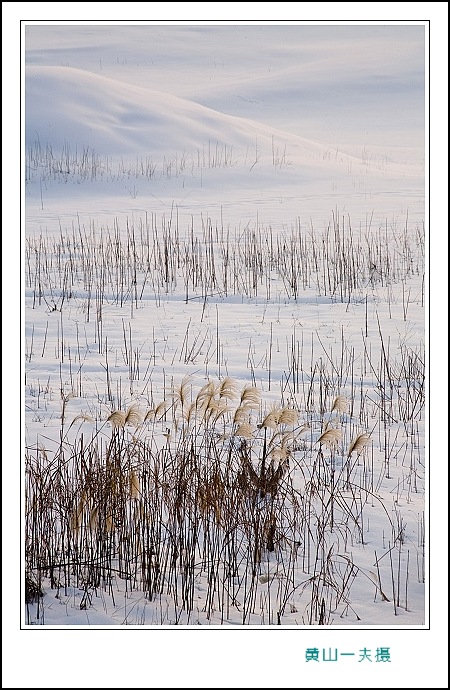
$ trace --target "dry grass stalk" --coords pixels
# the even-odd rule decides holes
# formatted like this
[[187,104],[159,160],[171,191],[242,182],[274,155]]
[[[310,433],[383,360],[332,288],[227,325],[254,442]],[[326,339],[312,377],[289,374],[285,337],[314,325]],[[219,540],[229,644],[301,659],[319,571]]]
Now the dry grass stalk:
[[131,498],[136,499],[141,495],[141,489],[139,479],[135,471],[133,469],[130,475],[130,492]]

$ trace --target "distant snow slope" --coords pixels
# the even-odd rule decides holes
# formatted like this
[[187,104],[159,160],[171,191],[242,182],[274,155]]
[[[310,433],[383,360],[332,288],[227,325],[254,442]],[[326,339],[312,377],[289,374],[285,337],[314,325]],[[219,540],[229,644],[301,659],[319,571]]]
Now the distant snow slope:
[[25,31],[26,65],[70,66],[129,84],[173,94],[230,115],[248,118],[360,156],[362,147],[389,149],[389,155],[400,162],[413,157],[423,159],[423,136],[425,105],[424,68],[425,35],[423,26],[303,25],[221,25],[140,25],[28,25]]
[[[162,91],[153,90],[100,75],[88,70],[55,65],[26,67],[25,131],[27,151],[27,220],[40,228],[43,210],[55,217],[69,219],[71,206],[78,212],[87,212],[95,196],[97,212],[130,213],[169,209],[174,204],[189,214],[199,210],[225,209],[229,220],[248,221],[258,210],[267,223],[274,225],[289,223],[298,215],[323,219],[323,210],[336,206],[366,215],[383,218],[397,211],[400,198],[411,221],[423,219],[423,169],[419,163],[395,163],[388,155],[364,148],[356,156],[249,118],[236,117]],[[76,172],[86,150],[100,158],[93,175]],[[38,142],[41,153],[34,156],[28,153]],[[66,203],[67,183],[70,188],[71,205]],[[70,153],[71,160],[66,164],[62,148]],[[148,175],[148,165],[155,172]]]

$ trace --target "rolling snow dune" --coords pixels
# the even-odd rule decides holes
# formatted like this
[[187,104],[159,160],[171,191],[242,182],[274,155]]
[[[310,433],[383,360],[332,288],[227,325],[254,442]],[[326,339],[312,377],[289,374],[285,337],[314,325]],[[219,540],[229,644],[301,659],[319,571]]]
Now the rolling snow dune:
[[187,145],[197,146],[211,139],[222,139],[230,126],[227,122],[227,118],[194,103],[169,95],[129,85],[80,70],[63,67],[34,67],[27,69],[26,115],[26,140],[31,143],[38,137],[45,143],[48,139],[56,149],[66,143],[93,147],[99,154],[130,154],[141,153],[144,146],[150,151],[167,150],[167,143],[172,148],[182,149]]
[[[50,143],[56,151],[66,145],[93,148],[97,154],[112,156],[137,156],[201,151],[208,147],[233,147],[233,151],[256,151],[256,156],[264,154],[273,156],[275,145],[280,156],[287,147],[290,159],[313,168],[322,168],[325,159],[328,174],[332,168],[341,168],[343,159],[330,154],[329,147],[248,119],[227,115],[190,101],[169,94],[132,85],[82,70],[66,67],[32,67],[26,69],[26,141],[29,146],[38,140],[43,145]],[[361,165],[363,160],[345,154],[345,162]],[[392,172],[399,172],[399,166],[389,166]],[[410,174],[412,169],[402,170],[402,174]]]
[[217,141],[222,145],[255,146],[255,137],[270,144],[275,134],[288,140],[311,156],[319,156],[326,147],[249,120],[223,114],[193,102],[165,93],[130,85],[81,70],[64,67],[28,67],[27,71],[26,88],[26,141],[31,144],[38,136],[42,143],[51,142],[55,148],[71,143],[93,147],[99,154],[128,154],[143,153],[143,146],[150,151],[181,151],[187,147],[197,148]]

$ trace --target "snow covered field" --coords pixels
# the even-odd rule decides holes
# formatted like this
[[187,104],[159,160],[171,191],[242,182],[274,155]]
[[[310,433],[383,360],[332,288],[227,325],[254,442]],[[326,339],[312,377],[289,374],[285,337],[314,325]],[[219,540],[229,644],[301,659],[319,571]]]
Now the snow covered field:
[[425,317],[424,96],[424,27],[258,27],[148,27],[26,26],[25,244],[25,585],[24,624],[28,626],[422,626],[426,625],[425,423]]

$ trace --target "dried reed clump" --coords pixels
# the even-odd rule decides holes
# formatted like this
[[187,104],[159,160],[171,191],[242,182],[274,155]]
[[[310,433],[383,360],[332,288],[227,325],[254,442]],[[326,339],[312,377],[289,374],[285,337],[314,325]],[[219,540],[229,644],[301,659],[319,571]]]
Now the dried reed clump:
[[348,450],[348,457],[350,457],[352,453],[356,452],[357,454],[361,453],[361,452],[366,445],[370,439],[370,434],[366,433],[362,433],[357,436],[351,443]]
[[[96,582],[101,573],[122,572],[152,595],[158,593],[179,597],[180,610],[191,612],[194,605],[195,581],[200,567],[209,585],[207,608],[217,607],[216,583],[221,581],[222,593],[244,578],[244,568],[253,574],[254,582],[247,578],[252,600],[245,604],[250,612],[259,594],[256,583],[266,553],[277,552],[271,561],[282,558],[284,579],[294,582],[296,571],[311,572],[311,582],[322,577],[328,565],[313,548],[315,538],[329,561],[333,544],[326,541],[338,523],[360,530],[358,505],[342,500],[341,491],[350,485],[355,493],[359,488],[350,484],[352,463],[346,462],[347,482],[341,481],[341,473],[334,473],[333,454],[343,440],[343,430],[332,427],[333,416],[322,415],[323,426],[316,443],[331,450],[331,463],[324,460],[321,447],[316,459],[310,442],[299,448],[299,437],[311,427],[299,420],[299,412],[281,403],[261,412],[260,391],[250,385],[240,391],[229,376],[217,383],[208,380],[197,393],[192,389],[190,377],[185,377],[169,398],[147,412],[144,420],[164,421],[166,445],[156,427],[144,433],[112,433],[106,444],[73,446],[74,472],[68,472],[63,461],[60,480],[68,485],[55,484],[55,508],[40,499],[43,491],[38,475],[44,459],[36,448],[35,466],[29,468],[29,514],[38,516],[47,509],[46,520],[37,519],[28,526],[28,541],[34,549],[34,529],[42,529],[41,544],[27,568],[36,569],[51,539],[55,554],[62,539],[57,533],[49,536],[59,512],[61,499],[67,510],[61,528],[65,542],[76,545],[74,570],[65,572],[65,578],[80,578],[86,563],[102,564],[91,568],[90,576]],[[125,411],[117,410],[107,417],[113,428],[123,428],[127,424],[138,426],[143,419],[136,404]],[[349,444],[348,457],[363,451],[371,435],[362,432]],[[333,402],[333,411],[342,412],[348,403],[342,395]],[[178,589],[172,568],[183,568],[183,586]],[[323,487],[330,496],[327,511],[323,511]],[[309,553],[318,565],[313,575]],[[337,578],[337,571],[327,572],[327,578]],[[288,602],[289,591],[286,587],[282,601]],[[320,522],[322,533],[315,531],[315,521]],[[223,599],[222,612],[231,603]],[[368,428],[361,420],[359,429]],[[315,423],[321,420],[312,414]]]
[[[193,401],[188,404],[188,389],[191,390],[191,376],[187,376],[175,390],[173,396],[176,404],[181,403],[181,414],[177,421],[177,425],[185,423],[189,427],[195,418],[200,424],[204,424],[209,427],[217,422],[226,415],[233,412],[229,402],[233,400],[239,399],[239,404],[234,412],[233,424],[250,423],[250,412],[260,405],[260,392],[256,387],[246,386],[239,396],[238,384],[231,378],[227,376],[216,384],[212,381],[207,381],[196,394]],[[158,413],[157,409],[148,411],[146,420],[151,418],[155,419]],[[246,426],[240,432],[247,433]]]

